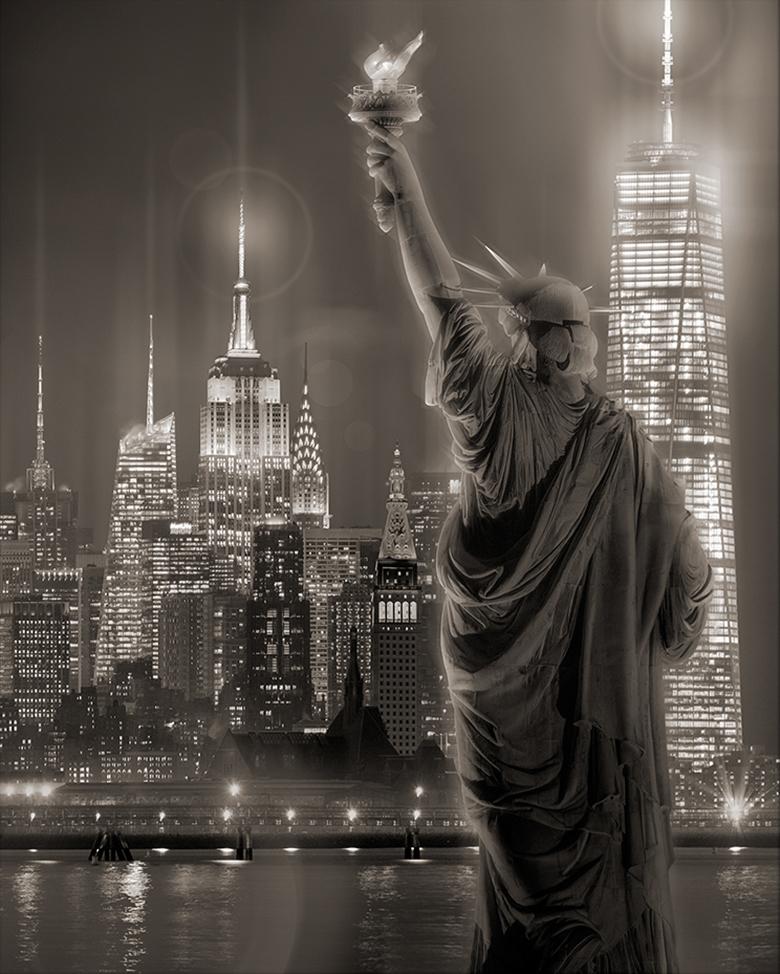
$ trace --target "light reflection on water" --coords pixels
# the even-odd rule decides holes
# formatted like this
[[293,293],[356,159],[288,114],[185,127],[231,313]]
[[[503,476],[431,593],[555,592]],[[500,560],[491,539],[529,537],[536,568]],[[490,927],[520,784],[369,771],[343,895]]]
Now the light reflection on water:
[[[0,860],[0,969],[60,972],[123,971],[133,974],[150,971],[325,972],[452,972],[465,970],[472,934],[473,898],[479,860],[472,850],[426,850],[427,861],[405,862],[395,850],[301,851],[295,853],[256,851],[254,863],[213,859],[213,852],[199,855],[175,852],[132,863],[89,865],[67,853],[51,853],[56,863],[26,860],[27,853],[4,854]],[[741,853],[730,858],[682,854],[672,872],[681,965],[685,974],[749,974],[777,970],[778,859]]]
[[[762,866],[755,864],[741,864],[733,863],[724,867],[718,874],[718,887],[725,900],[725,911],[717,926],[725,971],[736,972],[773,971],[777,969],[778,955],[777,947],[778,899],[777,885],[769,892],[769,907],[774,900],[774,916],[756,913],[755,902],[763,886]],[[747,926],[753,929],[754,935],[754,944],[749,956],[745,954],[743,939],[739,932]]]
[[[17,910],[18,921],[17,930],[19,956],[26,962],[32,964],[36,963],[40,938],[39,923],[41,908],[40,898],[42,874],[41,869],[36,863],[20,866],[14,877],[11,886]],[[0,888],[7,889],[6,885],[3,881]],[[3,919],[5,919],[5,909],[3,909]],[[3,962],[2,969],[6,966]]]

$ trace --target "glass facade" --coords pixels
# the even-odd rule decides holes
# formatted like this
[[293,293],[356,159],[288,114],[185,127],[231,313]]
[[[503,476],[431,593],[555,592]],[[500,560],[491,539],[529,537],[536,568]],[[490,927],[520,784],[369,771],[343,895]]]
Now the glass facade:
[[686,666],[668,669],[664,675],[669,755],[678,766],[699,771],[722,753],[740,749],[742,742],[737,602],[721,215],[718,171],[702,160],[696,147],[672,143],[635,143],[615,178],[610,274],[610,320],[607,363],[607,391],[636,417],[677,481],[685,488],[686,505],[698,520],[699,534],[714,572],[714,594],[706,627],[697,651]]
[[174,415],[170,415],[148,427],[135,428],[120,441],[111,506],[96,663],[97,682],[110,681],[117,662],[129,662],[143,656],[152,656],[153,645],[144,643],[144,599],[147,591],[143,576],[142,526],[145,521],[166,518],[175,518],[177,495],[175,436]]
[[329,599],[341,593],[344,583],[349,579],[368,579],[372,577],[382,533],[382,529],[362,528],[313,528],[304,530],[304,584],[306,596],[310,604],[310,658],[312,689],[312,704],[314,716],[331,719],[335,716],[343,690],[343,681],[338,684],[334,662],[336,650],[330,640],[329,623]]

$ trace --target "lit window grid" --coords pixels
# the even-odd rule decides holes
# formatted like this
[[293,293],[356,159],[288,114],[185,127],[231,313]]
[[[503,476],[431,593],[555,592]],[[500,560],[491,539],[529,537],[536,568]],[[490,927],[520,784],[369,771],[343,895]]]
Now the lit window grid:
[[718,753],[741,743],[741,719],[733,513],[721,223],[717,175],[696,170],[697,162],[667,164],[656,146],[633,148],[632,157],[647,160],[619,173],[616,180],[610,283],[610,305],[620,311],[610,322],[607,373],[608,394],[624,402],[670,462],[673,475],[685,488],[686,504],[698,520],[700,537],[713,565],[715,591],[703,637],[689,666],[667,670],[665,678],[669,751],[675,757],[705,763]]
[[111,507],[96,663],[97,681],[109,681],[117,662],[133,660],[151,652],[151,647],[144,647],[143,618],[144,593],[141,533],[144,520],[175,517],[177,498],[175,423],[173,414],[157,422],[150,430],[134,430],[120,441]]

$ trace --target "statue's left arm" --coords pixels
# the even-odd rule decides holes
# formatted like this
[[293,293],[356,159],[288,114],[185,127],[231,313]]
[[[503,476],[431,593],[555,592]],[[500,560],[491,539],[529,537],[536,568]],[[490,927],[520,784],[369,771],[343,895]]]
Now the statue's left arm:
[[369,174],[381,180],[393,197],[395,205],[395,220],[400,250],[407,279],[416,302],[424,316],[431,338],[436,339],[442,311],[435,298],[462,298],[460,277],[427,206],[419,177],[403,142],[380,126],[370,123],[366,128],[372,137],[367,150]]

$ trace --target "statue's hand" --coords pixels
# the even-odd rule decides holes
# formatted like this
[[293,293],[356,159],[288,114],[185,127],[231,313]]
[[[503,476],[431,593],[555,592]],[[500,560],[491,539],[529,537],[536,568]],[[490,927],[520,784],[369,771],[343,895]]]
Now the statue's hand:
[[422,198],[420,182],[409,154],[401,139],[375,123],[369,122],[365,127],[371,138],[366,150],[368,171],[370,175],[381,182],[395,200]]

